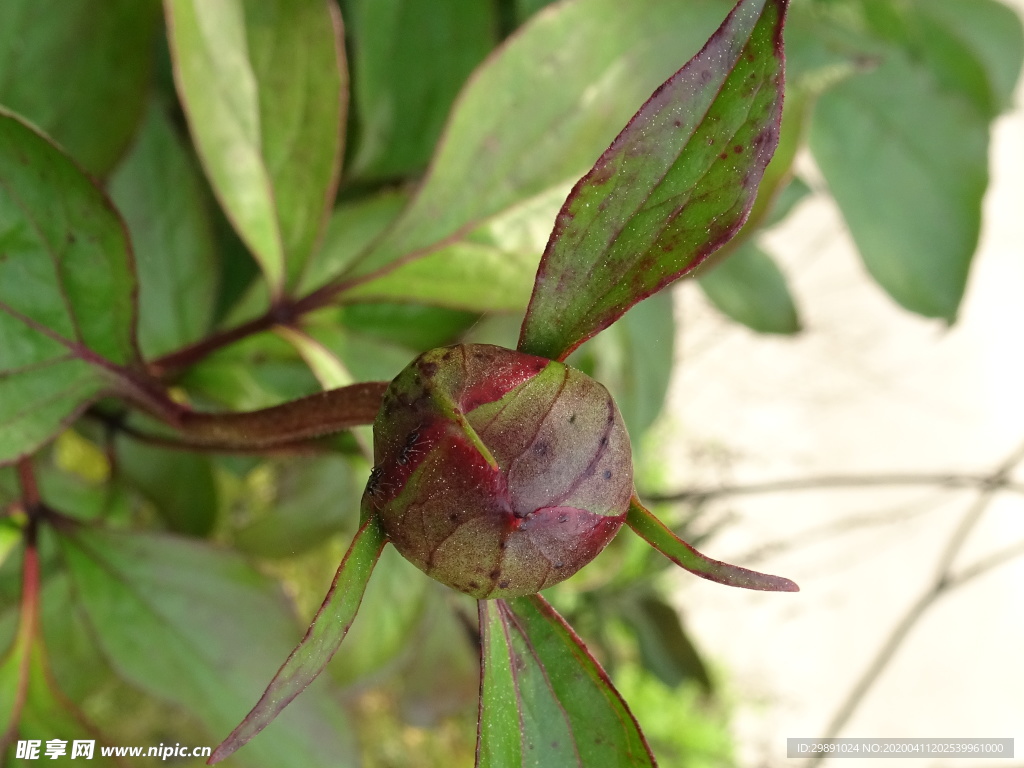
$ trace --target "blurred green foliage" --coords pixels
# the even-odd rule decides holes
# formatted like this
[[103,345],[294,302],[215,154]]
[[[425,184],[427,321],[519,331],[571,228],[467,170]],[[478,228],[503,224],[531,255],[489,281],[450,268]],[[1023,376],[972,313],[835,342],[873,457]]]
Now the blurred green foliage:
[[[227,1],[216,9],[180,0],[143,0],[9,0],[0,6],[0,104],[44,130],[105,187],[112,205],[79,183],[74,165],[6,118],[0,174],[22,174],[18,153],[33,155],[64,190],[60,200],[0,201],[0,248],[24,247],[4,237],[6,216],[21,205],[52,214],[43,241],[92,250],[90,278],[63,273],[57,290],[38,272],[0,259],[0,299],[5,306],[56,307],[44,320],[140,371],[134,336],[146,364],[277,308],[289,311],[301,338],[263,329],[163,373],[178,399],[208,409],[253,410],[315,393],[325,381],[388,380],[422,350],[472,337],[511,345],[553,219],[567,193],[653,89],[693,54],[730,9],[730,0],[493,0],[382,0]],[[318,456],[224,456],[168,450],[154,421],[107,399],[91,405],[104,376],[26,338],[9,313],[0,315],[0,462],[31,451],[47,511],[37,539],[41,570],[39,634],[25,639],[21,583],[29,523],[14,467],[0,468],[0,731],[21,738],[99,738],[110,744],[215,743],[246,712],[312,615],[356,526],[358,500],[369,469],[366,430],[323,445]],[[954,322],[978,240],[991,122],[1010,104],[1024,54],[1020,18],[997,0],[793,0],[787,36],[789,75],[782,143],[747,227],[699,277],[704,292],[724,314],[760,333],[796,333],[801,302],[759,237],[813,194],[832,195],[870,272],[895,302],[918,314]],[[402,767],[468,765],[474,753],[478,654],[473,605],[423,579],[392,552],[381,564],[345,648],[325,677],[230,765]],[[551,601],[572,620],[612,674],[665,765],[699,768],[732,765],[727,703],[658,576],[666,563],[649,548],[619,537],[591,570],[552,591]],[[579,349],[571,362],[608,384],[637,444],[661,411],[673,363],[673,295],[664,291]],[[346,269],[351,277],[330,305],[303,314],[300,298],[334,283]],[[808,147],[827,185],[813,188],[794,176],[793,159]],[[73,243],[71,222],[95,227],[88,242]],[[660,462],[638,465],[638,477],[659,476]],[[134,250],[128,251],[112,206],[123,216]]]

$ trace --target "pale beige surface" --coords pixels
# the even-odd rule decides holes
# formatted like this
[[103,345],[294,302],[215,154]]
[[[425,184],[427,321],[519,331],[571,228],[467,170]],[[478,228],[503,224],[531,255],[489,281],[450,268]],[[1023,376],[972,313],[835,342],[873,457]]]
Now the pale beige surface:
[[[804,204],[785,228],[766,240],[785,268],[800,301],[806,332],[792,340],[760,338],[718,317],[691,284],[680,289],[683,342],[669,410],[659,428],[669,438],[683,485],[758,481],[826,473],[929,472],[989,472],[1024,440],[1024,107],[1023,87],[1014,112],[998,121],[993,139],[992,183],[985,204],[985,230],[959,323],[951,329],[900,310],[866,275],[831,204],[820,196]],[[818,737],[893,625],[927,585],[945,543],[977,494],[919,489],[822,491],[734,498],[723,505],[739,517],[709,548],[710,555],[741,562],[764,542],[793,541],[795,548],[749,565],[794,578],[804,590],[797,595],[767,595],[726,588],[679,574],[678,598],[703,649],[731,672],[730,693],[736,703],[735,728],[742,766],[802,764],[785,758],[786,736]],[[993,767],[1024,764],[1024,558],[1016,559],[941,599],[918,624],[841,735],[855,737],[1016,737],[1016,760],[980,762]],[[1024,496],[1007,493],[997,497],[956,562],[965,565],[1024,538]],[[807,531],[855,515],[884,520],[821,542],[808,541]],[[842,760],[829,763],[842,768],[928,765],[975,766],[974,760]]]

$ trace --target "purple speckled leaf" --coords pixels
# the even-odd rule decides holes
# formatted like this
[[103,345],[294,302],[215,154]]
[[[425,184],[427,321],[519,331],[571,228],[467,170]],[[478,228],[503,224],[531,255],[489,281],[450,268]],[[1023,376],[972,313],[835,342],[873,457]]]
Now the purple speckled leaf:
[[510,765],[544,768],[583,768],[594,765],[604,768],[651,768],[657,764],[632,714],[606,674],[575,633],[543,598],[538,595],[510,600],[479,601],[482,667],[476,768],[503,768]]
[[712,559],[704,555],[677,536],[640,503],[634,495],[631,502],[626,522],[636,533],[676,564],[697,576],[725,585],[762,591],[799,592],[799,587],[787,578],[761,573]]
[[763,173],[777,145],[782,107],[784,71],[782,29],[788,0],[741,0],[701,51],[652,95],[586,176],[577,183],[560,212],[539,269],[519,342],[520,351],[559,360],[588,338],[610,324],[632,306],[695,267],[736,233],[747,217]]

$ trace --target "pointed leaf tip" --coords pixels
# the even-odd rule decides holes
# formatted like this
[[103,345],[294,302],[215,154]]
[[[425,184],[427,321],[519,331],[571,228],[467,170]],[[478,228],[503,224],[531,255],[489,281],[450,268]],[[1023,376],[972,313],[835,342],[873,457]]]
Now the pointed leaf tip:
[[787,0],[741,0],[702,50],[650,97],[588,173],[575,186],[559,214],[540,265],[519,341],[519,350],[561,361],[584,340],[611,324],[629,308],[692,269],[735,234],[747,218],[763,174],[778,144],[784,85],[784,61],[782,36]]
[[227,758],[257,735],[264,728],[321,673],[340,646],[354,619],[372,571],[386,542],[386,538],[376,518],[369,518],[358,531],[335,576],[329,591],[303,639],[280,668],[260,699],[246,717],[214,751],[206,763],[211,765]]
[[642,504],[637,497],[633,495],[626,522],[638,535],[679,566],[699,577],[725,585],[760,591],[799,592],[799,585],[784,577],[765,574],[709,558],[678,537],[647,509]]

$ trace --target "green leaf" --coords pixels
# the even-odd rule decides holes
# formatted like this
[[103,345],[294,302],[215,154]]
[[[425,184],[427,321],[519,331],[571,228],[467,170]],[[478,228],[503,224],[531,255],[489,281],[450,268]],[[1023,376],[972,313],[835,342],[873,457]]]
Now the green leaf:
[[198,340],[207,333],[211,325],[217,291],[216,277],[218,270],[211,219],[206,206],[206,193],[198,170],[163,109],[155,100],[150,106],[135,145],[110,179],[109,192],[128,226],[135,252],[139,284],[139,344],[147,358],[153,358]]
[[[327,351],[339,361],[354,380],[363,381],[371,380],[390,381],[407,365],[415,352],[421,352],[440,344],[417,350],[356,332],[345,327],[336,319],[339,313],[338,309],[333,308],[305,317],[304,329]],[[414,322],[417,315],[411,315]]]
[[[258,681],[268,675],[294,641],[295,624],[285,600],[276,585],[247,566],[240,557],[193,542],[155,534],[106,532],[101,530],[76,529],[63,534],[61,547],[95,639],[119,676],[150,694],[173,702],[197,714],[214,734],[232,726],[258,691]],[[352,756],[353,742],[342,711],[327,691],[315,687],[261,742],[261,750],[246,757],[253,766],[334,766]]]
[[1009,106],[1024,54],[1024,33],[1019,16],[1006,6],[991,0],[920,0],[897,6],[889,0],[864,0],[866,17],[874,33],[898,46],[917,61],[927,66],[942,85],[951,90],[958,90],[970,99],[984,116],[992,118]]
[[127,146],[143,112],[151,70],[152,46],[159,16],[159,3],[154,0],[5,0],[0,5],[0,103],[21,114],[52,136],[90,173],[102,176],[112,167]]
[[483,316],[480,321],[471,328],[463,339],[463,343],[488,344],[512,349],[516,344],[521,323],[520,319],[513,315],[495,314]]
[[528,304],[538,263],[552,225],[569,188],[560,186],[510,208],[447,245],[442,246],[418,259],[410,260],[368,281],[359,283],[341,293],[341,300],[346,302],[373,300],[414,302],[477,312],[522,312]]
[[422,577],[422,573],[392,547],[383,551],[374,578],[368,584],[359,616],[346,639],[345,653],[335,655],[329,669],[332,676],[344,685],[350,685],[379,673],[405,656],[413,656],[412,665],[420,661],[418,643],[414,646],[416,629],[422,623],[427,610],[446,611],[442,601],[437,600],[436,584]]
[[537,274],[536,287],[522,327],[519,350],[558,360],[623,314],[628,308],[691,269],[735,234],[747,217],[763,173],[778,143],[783,91],[782,27],[787,0],[741,0],[699,54],[661,86],[618,136],[589,173],[576,185],[560,212]]
[[[310,259],[301,277],[297,294],[305,296],[322,288],[357,259],[391,224],[407,203],[408,195],[401,191],[389,190],[380,193],[339,204],[330,215],[321,243]],[[271,302],[268,286],[262,282],[252,282],[231,308],[225,321],[231,325],[239,325],[264,314]]]
[[339,204],[332,213],[328,221],[321,246],[314,255],[302,279],[301,292],[308,293],[321,287],[337,275],[343,272],[389,228],[408,202],[408,195],[400,190],[388,190],[375,195]]
[[[748,217],[733,238],[703,261],[689,276],[696,277],[710,272],[739,249],[753,240],[762,229],[773,226],[781,220],[803,195],[809,193],[810,189],[794,177],[793,167],[797,154],[805,145],[811,109],[822,91],[849,73],[852,65],[830,63],[819,65],[794,77],[787,75],[788,81],[778,143],[774,153],[764,172]],[[794,36],[791,17],[787,17],[787,52],[791,49],[789,41],[794,37],[801,39],[799,31]]]
[[[3,619],[10,629],[4,626],[0,638],[5,644],[0,655],[0,722],[5,724],[2,736],[6,737],[9,724],[19,720],[24,706],[24,698],[30,676],[29,655],[34,644],[38,609],[38,593],[32,594],[33,589],[38,589],[38,556],[35,549],[22,547],[16,569],[11,567],[11,574],[18,573],[19,577],[11,586],[11,603]],[[26,579],[31,578],[34,570],[35,585],[25,585]],[[6,640],[9,631],[11,640]]]
[[793,177],[777,192],[764,226],[768,228],[775,226],[780,223],[805,199],[813,194],[811,187],[799,177]]
[[36,450],[122,375],[121,365],[136,365],[137,357],[134,336],[134,278],[132,260],[123,225],[108,200],[74,163],[43,136],[9,113],[0,110],[0,465]]
[[[101,484],[99,476],[90,482],[60,466],[56,466],[55,455],[62,451],[55,450],[34,456],[33,469],[42,498],[63,514],[81,521],[102,519],[124,522],[130,518],[129,499],[122,489]],[[15,469],[11,467],[0,470],[0,509],[20,499],[21,490]],[[25,518],[20,515],[14,516],[9,514],[6,518],[8,524],[14,526],[20,541]],[[74,430],[61,434],[61,441],[67,440],[66,435],[71,435],[75,441],[85,441]],[[6,542],[6,538],[0,534],[0,539]]]
[[[478,314],[436,307],[425,307],[408,304],[373,303],[345,306],[339,309],[339,323],[346,328],[374,339],[399,345],[420,352],[453,343],[464,332],[476,322]],[[358,376],[362,380],[368,377]]]
[[429,4],[418,0],[349,0],[343,6],[353,42],[352,62],[359,141],[349,174],[356,178],[388,178],[419,170],[428,161],[453,101],[466,78],[496,43],[493,4],[470,0],[433,0]]
[[939,23],[973,53],[985,71],[990,91],[990,103],[996,111],[1007,110],[1012,104],[1014,91],[1024,60],[1024,25],[1019,14],[1006,5],[995,0],[917,0],[916,7],[923,14]]
[[129,484],[140,491],[156,508],[170,530],[194,536],[204,536],[210,533],[216,521],[218,498],[211,462],[208,457],[198,454],[160,448],[134,440],[118,439],[117,444],[117,470]]
[[241,551],[267,558],[293,557],[323,543],[331,536],[346,528],[354,530],[356,523],[356,512],[365,482],[365,470],[360,478],[349,460],[342,456],[326,455],[283,461],[274,465],[278,469],[275,479],[275,496],[266,513],[246,524],[235,533],[234,544]]
[[618,687],[644,725],[644,732],[661,764],[668,766],[688,766],[692,768],[737,765],[735,741],[730,728],[729,703],[709,699],[697,684],[688,684],[669,688],[638,665],[626,663],[616,667],[616,679]]
[[581,368],[608,388],[618,406],[634,443],[655,421],[663,408],[673,367],[675,328],[672,293],[667,291],[656,295],[635,307],[603,333],[591,339],[578,349],[569,363]]
[[636,533],[653,547],[681,567],[697,576],[730,586],[755,590],[793,592],[799,591],[799,587],[792,581],[783,577],[768,575],[708,558],[677,536],[640,503],[634,495],[625,521]]
[[539,256],[530,252],[510,253],[489,245],[463,241],[452,245],[425,258],[409,262],[371,282],[364,283],[345,293],[345,300],[392,301],[408,301],[469,311],[521,312],[528,303]]
[[87,696],[109,683],[113,673],[96,644],[67,570],[62,570],[45,579],[41,592],[40,607],[44,642],[53,683],[68,700],[80,705]]
[[541,596],[478,602],[482,640],[482,672],[480,714],[478,729],[477,768],[503,768],[510,765],[530,765],[538,768],[655,766],[655,760],[632,714],[605,674],[574,632]]
[[[6,508],[10,504],[16,501],[20,495],[16,471],[13,467],[7,466],[5,467],[0,467],[0,507]],[[3,558],[0,558],[0,564],[3,564]]]
[[585,171],[654,87],[678,68],[679,62],[699,48],[729,6],[726,2],[679,3],[668,0],[570,0],[534,17],[475,72],[457,100],[423,184],[395,227],[345,275],[342,285],[365,281],[365,277],[395,267],[397,261],[417,258],[461,240],[485,223],[522,203],[573,183]]
[[[280,668],[256,705],[245,718],[214,751],[208,762],[212,764],[229,756],[247,743],[276,718],[323,670],[339,647],[354,619],[371,573],[386,542],[385,535],[376,518],[370,518],[361,527],[339,567],[329,591],[305,635]],[[261,750],[266,747],[261,740]]]
[[667,686],[675,687],[687,680],[695,681],[705,692],[710,693],[712,689],[712,681],[697,649],[684,629],[678,612],[660,597],[652,592],[624,602],[621,610],[626,621],[636,637],[643,665]]
[[[36,740],[40,742],[39,759],[45,759],[46,741],[57,738],[66,741],[65,760],[71,753],[72,742],[76,740],[93,740],[105,745],[108,741],[90,727],[81,714],[54,685],[43,645],[36,638],[27,649],[14,648],[0,663],[0,688],[11,691],[16,690],[18,669],[23,664],[28,675],[23,708],[18,712],[16,736],[18,740]],[[99,749],[95,749],[92,765],[103,767],[118,766],[117,762],[102,756]],[[28,762],[15,761],[14,745],[10,743],[9,760],[4,765],[24,765]],[[0,721],[6,725],[12,722],[5,710],[3,701],[0,705]],[[4,761],[5,754],[0,753],[0,762]]]
[[[0,622],[0,651],[6,649],[14,638],[18,622],[18,611],[21,603],[22,559],[24,549],[25,517],[10,515],[4,519],[3,534],[5,557],[0,563],[0,610],[7,614]],[[15,479],[13,488],[7,485],[8,479],[6,472],[0,472],[0,483],[4,484],[0,491],[3,495],[16,499],[21,495]]]
[[[22,548],[20,559],[19,600],[0,613],[0,642],[5,643],[0,654],[0,721],[4,729],[0,736],[0,762],[6,765],[4,753],[15,738],[44,740],[58,737],[65,740],[96,738],[65,693],[59,689],[39,632],[41,626],[52,616],[51,603],[56,602],[66,609],[71,607],[67,599],[67,580],[63,573],[51,579],[40,589],[40,559],[45,563],[49,559],[34,546]],[[65,614],[63,631],[55,636],[51,633],[48,639],[55,639],[58,652],[70,648],[67,637],[77,635],[78,626],[74,616]],[[50,588],[56,581],[64,588],[56,594]],[[81,670],[80,676],[95,675],[96,669]],[[6,646],[8,633],[14,639]]]
[[401,663],[397,676],[401,708],[408,722],[424,727],[443,727],[443,722],[451,713],[466,712],[478,701],[480,678],[480,656],[478,639],[470,628],[475,601],[451,590],[437,582],[428,581],[423,620],[416,629],[410,644],[413,651]]
[[[45,461],[35,460],[35,473],[42,498],[66,515],[80,521],[92,521],[103,520],[108,523],[121,524],[131,519],[130,498],[119,485],[106,483],[98,478],[90,482],[85,480],[79,475]],[[62,434],[58,440],[58,448],[71,434],[81,440],[73,430]]]
[[[0,522],[0,568],[16,550],[22,539],[22,529],[11,518],[9,514]],[[6,470],[0,470],[0,506],[7,507],[9,489],[8,484],[9,477]],[[4,574],[0,573],[0,581]],[[16,493],[10,499],[16,498]],[[0,638],[4,637],[0,633]]]
[[930,70],[911,61],[898,50],[893,48],[882,65],[871,72],[846,79],[820,98],[811,127],[810,146],[869,272],[898,303],[919,315],[955,320],[980,231],[981,203],[987,183],[988,123],[964,96],[945,89]]
[[169,0],[165,5],[177,86],[199,154],[221,204],[261,266],[274,297],[297,283],[305,264],[314,249],[334,197],[340,165],[347,82],[337,7],[326,0],[234,0],[212,3],[201,0]]
[[788,288],[785,277],[770,256],[753,243],[746,242],[708,272],[701,272],[697,277],[700,287],[711,302],[725,315],[757,332],[776,334],[793,334],[801,329],[795,304]]
[[514,0],[514,5],[515,19],[517,24],[521,24],[533,15],[552,3],[555,0]]
[[354,383],[354,378],[342,362],[329,347],[305,332],[288,327],[280,327],[275,329],[276,334],[287,341],[295,348],[324,390],[342,387]]
[[222,207],[218,205],[213,207],[212,212],[215,237],[220,263],[220,273],[215,315],[217,323],[223,323],[228,315],[252,287],[258,285],[263,289],[262,296],[263,301],[254,314],[260,314],[269,307],[269,292],[265,283],[262,279],[259,266],[227,217]]
[[308,368],[288,342],[272,333],[266,332],[255,335],[212,354],[186,371],[180,382],[191,395],[236,411],[249,411],[272,406],[319,391],[320,387]]

